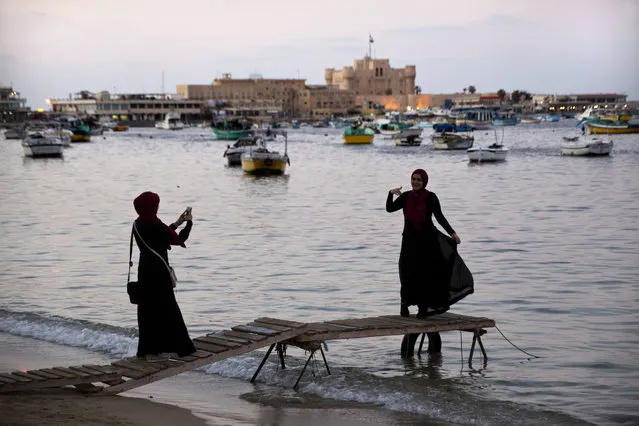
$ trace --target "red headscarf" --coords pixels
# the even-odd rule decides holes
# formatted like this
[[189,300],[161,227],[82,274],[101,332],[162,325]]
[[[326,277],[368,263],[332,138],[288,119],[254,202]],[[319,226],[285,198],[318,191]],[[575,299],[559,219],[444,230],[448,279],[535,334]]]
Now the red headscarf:
[[428,182],[428,176],[425,170],[421,169],[417,169],[411,173],[411,181],[413,175],[417,174],[421,176],[422,180],[422,187],[417,190],[412,190],[408,195],[405,213],[404,212],[405,219],[411,222],[415,228],[420,229],[427,218],[426,209],[426,202],[429,191],[425,189]]
[[[139,216],[137,220],[144,222],[155,222],[164,223],[157,217],[157,213],[159,206],[160,198],[158,194],[147,191],[139,195],[133,202],[135,209]],[[170,227],[165,225],[169,231],[171,238],[171,244],[178,245],[185,247],[184,243],[176,232]]]

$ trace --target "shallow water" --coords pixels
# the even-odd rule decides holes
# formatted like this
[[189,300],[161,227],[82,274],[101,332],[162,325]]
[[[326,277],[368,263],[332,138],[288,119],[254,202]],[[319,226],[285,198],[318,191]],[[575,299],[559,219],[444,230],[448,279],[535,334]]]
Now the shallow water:
[[[534,359],[516,349],[492,328],[483,339],[490,360],[484,367],[477,357],[472,370],[459,358],[467,358],[471,337],[454,332],[443,334],[444,356],[404,362],[399,358],[399,337],[330,342],[328,355],[334,375],[320,379],[304,378],[300,389],[305,395],[376,404],[390,410],[418,413],[436,421],[461,424],[574,424],[581,420],[601,424],[636,424],[639,420],[636,398],[639,393],[637,291],[639,240],[638,135],[615,135],[612,156],[603,158],[561,157],[558,146],[562,136],[575,134],[574,120],[544,125],[521,125],[504,129],[504,143],[511,149],[506,163],[470,165],[465,152],[433,152],[426,129],[423,147],[398,148],[390,140],[376,139],[372,146],[344,146],[338,129],[290,130],[288,150],[292,162],[285,176],[256,178],[226,166],[222,154],[226,146],[206,129],[190,129],[180,132],[140,129],[97,137],[89,144],[74,144],[61,159],[24,159],[19,141],[0,141],[0,222],[5,240],[0,250],[0,330],[121,356],[135,347],[135,311],[125,292],[130,224],[135,217],[131,200],[144,190],[161,194],[160,217],[169,224],[190,204],[196,221],[186,249],[176,248],[169,253],[180,280],[177,297],[192,336],[267,316],[309,321],[399,313],[397,264],[402,226],[401,213],[389,214],[383,209],[388,189],[399,186],[409,189],[410,171],[421,166],[430,173],[429,189],[437,193],[447,218],[463,240],[459,251],[475,277],[475,293],[452,307],[451,312],[495,318],[498,328],[516,345],[539,358]],[[214,364],[201,372],[244,380],[250,378],[262,354],[256,353]],[[273,362],[259,377],[276,392],[296,380],[296,369],[277,373]],[[475,132],[476,144],[487,145],[495,139],[492,131]],[[292,367],[304,363],[304,353],[291,347]]]

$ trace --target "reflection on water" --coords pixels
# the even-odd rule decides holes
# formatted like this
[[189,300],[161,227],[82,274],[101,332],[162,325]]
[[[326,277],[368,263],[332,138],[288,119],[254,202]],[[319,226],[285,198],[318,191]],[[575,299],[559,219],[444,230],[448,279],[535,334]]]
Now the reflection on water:
[[[431,149],[427,129],[421,147],[397,148],[391,140],[377,139],[369,146],[345,146],[337,129],[290,131],[288,149],[294,160],[284,176],[254,177],[224,165],[224,141],[215,141],[207,128],[168,133],[149,128],[108,135],[87,144],[74,144],[61,159],[25,159],[19,141],[0,142],[0,221],[5,239],[0,249],[2,286],[1,309],[49,314],[130,328],[135,327],[135,313],[124,292],[131,221],[135,218],[132,199],[149,189],[161,195],[159,216],[168,224],[190,205],[196,222],[186,249],[174,248],[169,255],[181,279],[176,294],[192,335],[246,322],[262,315],[308,321],[397,313],[399,306],[398,261],[402,224],[401,214],[388,215],[383,208],[388,189],[400,186],[409,189],[409,173],[420,166],[429,172],[429,189],[437,193],[446,217],[464,241],[458,250],[475,276],[476,292],[456,305],[451,311],[494,318],[502,331],[518,345],[543,358],[530,361],[492,330],[482,339],[490,359],[484,369],[475,349],[474,371],[460,363],[460,352],[467,358],[471,340],[466,332],[461,345],[458,333],[442,333],[444,356],[400,361],[398,337],[332,342],[328,361],[396,381],[408,373],[450,382],[482,397],[536,404],[600,423],[622,422],[639,416],[634,403],[639,387],[636,283],[639,271],[636,260],[639,249],[639,187],[635,181],[639,160],[639,141],[636,135],[614,135],[615,146],[609,158],[562,158],[558,147],[562,137],[573,133],[572,124],[554,123],[545,126],[518,126],[505,130],[504,144],[511,150],[505,163],[470,165],[465,152],[442,152]],[[475,132],[475,145],[492,144],[493,133]],[[283,149],[283,142],[273,142],[273,149]]]

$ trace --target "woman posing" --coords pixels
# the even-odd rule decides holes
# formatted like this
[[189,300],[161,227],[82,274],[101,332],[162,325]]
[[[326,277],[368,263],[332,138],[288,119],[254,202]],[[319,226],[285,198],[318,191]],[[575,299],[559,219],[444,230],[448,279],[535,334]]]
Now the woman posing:
[[[388,193],[386,204],[386,212],[394,212],[402,209],[404,214],[404,225],[399,263],[399,272],[401,287],[401,304],[400,315],[409,317],[409,306],[418,305],[417,319],[447,310],[448,288],[448,270],[438,240],[438,232],[432,220],[433,214],[438,222],[454,240],[458,245],[461,241],[442,213],[440,204],[436,194],[427,190],[428,176],[424,170],[418,169],[411,174],[412,191],[401,193],[401,187],[392,189]],[[398,196],[394,201],[393,195]]]
[[[185,247],[184,242],[188,239],[192,226],[192,217],[190,211],[183,213],[174,224],[167,226],[157,216],[160,199],[158,195],[152,192],[144,192],[134,200],[134,207],[139,216],[135,221],[133,233],[140,252],[138,271],[138,281],[142,290],[137,312],[139,331],[139,341],[137,356],[152,361],[167,359],[172,354],[182,357],[192,354],[196,350],[190,338],[174,294],[173,283],[168,267],[169,263],[167,250],[173,245]],[[186,225],[178,234],[174,231],[185,221]]]

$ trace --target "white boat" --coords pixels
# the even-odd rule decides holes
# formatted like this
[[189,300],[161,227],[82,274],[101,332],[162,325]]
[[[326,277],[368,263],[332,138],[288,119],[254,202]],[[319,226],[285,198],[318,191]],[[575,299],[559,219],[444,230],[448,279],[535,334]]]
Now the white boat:
[[26,132],[24,128],[15,127],[13,128],[6,129],[4,133],[5,139],[24,139],[26,136]]
[[28,132],[27,137],[23,140],[22,144],[24,151],[26,157],[59,157],[63,155],[64,143],[60,137],[50,134],[45,131],[36,131],[32,132]]
[[72,146],[71,145],[73,134],[72,130],[65,129],[48,129],[44,132],[46,136],[51,136],[59,138],[63,145],[66,147]]
[[401,130],[399,134],[398,134],[393,137],[396,146],[417,146],[421,145],[422,140],[421,136],[422,128],[416,127],[412,127],[412,128]]
[[594,138],[588,138],[585,136],[573,138],[564,137],[564,141],[560,145],[562,155],[573,156],[602,156],[609,155],[612,149],[614,144],[612,140],[606,141],[596,137]]
[[495,142],[489,146],[485,147],[472,147],[467,150],[470,162],[487,162],[504,161],[508,153],[508,149],[503,144],[504,134],[504,130],[502,126],[501,140],[498,139],[497,132],[495,129]]
[[170,130],[181,130],[185,128],[184,124],[181,120],[181,114],[173,112],[168,112],[165,117],[163,121],[155,124],[155,127],[159,129]]
[[472,147],[467,150],[470,162],[505,161],[509,149],[500,144],[495,143],[487,147]]
[[472,147],[474,142],[474,136],[449,132],[442,132],[440,133],[433,133],[431,136],[433,148],[437,150],[466,150]]
[[241,154],[249,152],[251,149],[265,146],[262,138],[258,136],[248,136],[246,137],[241,137],[235,141],[234,145],[228,145],[223,155],[227,159],[227,163],[229,167],[241,165]]

